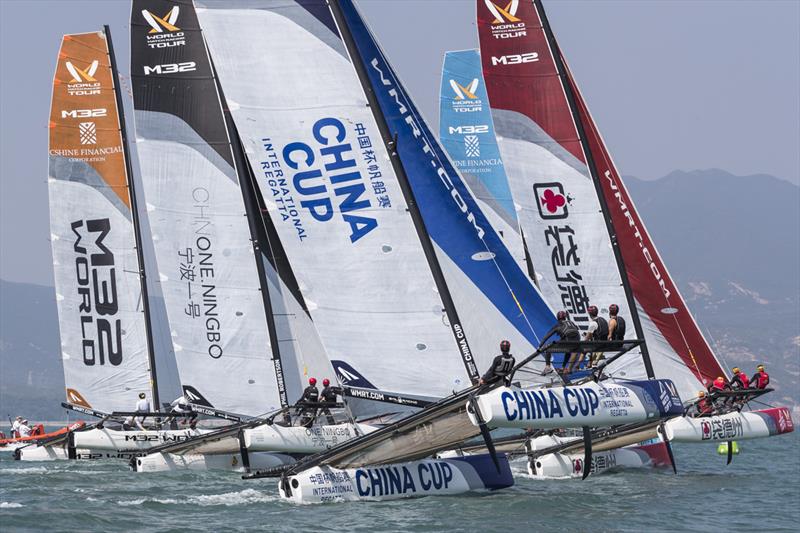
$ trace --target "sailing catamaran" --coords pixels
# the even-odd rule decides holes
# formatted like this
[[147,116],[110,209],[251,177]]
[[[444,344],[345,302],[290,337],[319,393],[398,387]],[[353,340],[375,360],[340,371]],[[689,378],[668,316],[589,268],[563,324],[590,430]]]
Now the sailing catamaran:
[[[108,27],[104,31],[64,36],[55,73],[50,120],[49,175],[51,231],[56,292],[67,402],[82,409],[112,412],[131,411],[142,395],[157,411],[159,403],[155,358],[141,244],[142,240],[134,190],[130,181],[131,172],[120,92]],[[91,425],[47,441],[46,445],[21,448],[16,456],[21,459],[116,456],[118,450],[130,452],[147,446],[153,439],[170,438],[170,431],[147,431],[137,445],[125,445],[131,434]]]
[[[131,75],[136,119],[137,147],[162,287],[182,386],[198,407],[256,417],[282,410],[287,416],[291,401],[299,397],[308,376],[335,376],[306,310],[290,265],[276,261],[283,254],[269,219],[263,218],[247,165],[191,1],[134,0],[131,13]],[[203,436],[190,442],[167,447],[133,463],[138,472],[189,464],[196,468],[207,460],[189,455],[209,455],[209,439],[214,439],[213,452],[229,454],[228,461],[213,461],[239,467],[255,466],[252,452],[310,453],[338,443],[370,428],[357,428],[347,420],[310,429],[296,425],[271,424],[224,430],[225,436]],[[169,451],[182,457],[165,457]]]
[[[589,324],[588,308],[590,301],[605,311],[611,303],[626,304],[637,337],[646,341],[639,354],[635,351],[604,369],[607,375],[628,380],[658,376],[671,378],[684,398],[692,398],[725,372],[700,331],[655,248],[606,149],[556,41],[539,0],[512,0],[504,9],[490,0],[477,0],[477,14],[483,72],[497,138],[525,244],[543,294],[550,302],[559,302],[584,330]],[[667,422],[666,436],[678,434],[667,429],[698,425],[685,418]],[[785,428],[788,412],[777,417]],[[743,421],[747,414],[729,415]],[[759,421],[774,418],[755,415]]]

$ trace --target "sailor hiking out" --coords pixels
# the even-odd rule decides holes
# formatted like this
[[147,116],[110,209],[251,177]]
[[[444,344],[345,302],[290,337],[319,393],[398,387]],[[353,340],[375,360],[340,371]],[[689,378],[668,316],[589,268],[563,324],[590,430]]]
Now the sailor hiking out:
[[[588,309],[590,321],[588,328],[584,335],[584,340],[595,341],[604,341],[609,339],[609,325],[605,318],[598,316],[598,308],[592,304]],[[603,352],[594,352],[590,354],[589,369],[597,365],[600,359],[604,358]],[[582,353],[577,365],[579,368],[584,357]]]
[[765,389],[769,385],[770,379],[768,374],[766,373],[764,365],[758,365],[756,373],[754,373],[750,381],[750,387],[761,389]]
[[494,358],[488,370],[479,381],[480,384],[492,383],[502,379],[506,386],[510,386],[511,372],[515,365],[515,359],[513,355],[509,353],[510,349],[510,341],[504,339],[500,344],[501,353]]
[[694,406],[693,411],[690,411],[690,416],[696,418],[701,417],[712,414],[713,408],[707,397],[706,391],[699,391],[697,395],[698,398]]
[[195,429],[197,422],[197,413],[194,412],[189,401],[185,393],[174,400],[170,405],[170,413],[184,415],[191,413],[191,416],[188,417],[189,426],[191,429]]
[[308,381],[309,385],[304,390],[302,395],[295,405],[296,409],[296,416],[300,416],[300,426],[310,427],[316,417],[317,405],[319,401],[319,391],[316,386],[317,380],[312,376]]
[[[145,417],[135,417],[131,416],[123,421],[123,429],[127,430],[131,429],[134,425],[141,430],[145,430],[144,424]],[[149,400],[147,400],[145,393],[139,393],[138,400],[136,404],[135,411],[139,413],[147,413],[151,412],[151,408]]]
[[[544,337],[541,342],[543,346],[553,335],[558,334],[561,340],[572,341],[580,341],[580,336],[579,329],[575,323],[570,320],[566,311],[562,310],[557,313],[558,321]],[[548,351],[545,355],[545,367],[542,373],[543,376],[553,371],[551,363],[551,355]],[[578,354],[565,354],[562,370],[564,373],[568,373],[568,363]]]
[[319,401],[323,404],[320,410],[319,417],[325,415],[328,425],[334,425],[335,421],[331,413],[330,408],[336,404],[338,395],[342,394],[342,388],[335,386],[331,386],[329,378],[324,378],[322,382],[323,388],[320,393]]
[[749,378],[745,373],[741,371],[739,367],[735,367],[732,369],[733,375],[730,381],[730,385],[733,390],[744,389],[749,388]]

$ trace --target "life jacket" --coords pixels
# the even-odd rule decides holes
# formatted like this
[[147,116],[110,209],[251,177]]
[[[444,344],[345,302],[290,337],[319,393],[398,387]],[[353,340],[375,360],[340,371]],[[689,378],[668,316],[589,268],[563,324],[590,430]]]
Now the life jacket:
[[327,386],[322,389],[320,396],[320,401],[324,403],[335,403],[337,396],[337,388],[331,386]]
[[739,383],[741,384],[741,388],[745,389],[749,387],[749,379],[747,375],[743,372],[740,371],[735,377],[734,375],[734,380],[738,379]]
[[515,359],[513,355],[509,353],[501,353],[493,368],[493,373],[495,376],[504,377],[508,375],[511,371],[515,363]]
[[762,389],[766,388],[769,383],[769,375],[765,372],[757,372],[753,377],[753,381],[754,381],[758,389]]
[[725,385],[726,385],[724,378],[716,378],[713,383],[712,388],[721,391],[725,389]]
[[563,319],[565,320],[560,321],[557,330],[562,340],[579,340],[580,336],[578,327],[575,323],[568,319]]
[[624,340],[625,336],[626,328],[626,323],[624,319],[620,316],[612,317],[612,319],[616,320],[616,326],[613,333],[612,340]]
[[597,323],[597,328],[593,334],[592,340],[602,340],[604,341],[608,339],[608,335],[609,331],[608,322],[602,317],[597,317],[592,319]]
[[310,402],[314,403],[318,402],[319,396],[319,390],[314,385],[310,385],[306,387],[301,398],[301,401]]

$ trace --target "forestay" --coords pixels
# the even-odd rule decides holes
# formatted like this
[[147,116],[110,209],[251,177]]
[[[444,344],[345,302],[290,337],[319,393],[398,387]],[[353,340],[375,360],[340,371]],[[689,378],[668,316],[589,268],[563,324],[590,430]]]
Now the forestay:
[[55,72],[49,128],[49,188],[51,237],[63,365],[68,402],[107,411],[121,411],[133,408],[141,392],[153,401],[148,346],[140,274],[142,267],[137,256],[133,212],[121,132],[108,44],[104,32],[64,35]]

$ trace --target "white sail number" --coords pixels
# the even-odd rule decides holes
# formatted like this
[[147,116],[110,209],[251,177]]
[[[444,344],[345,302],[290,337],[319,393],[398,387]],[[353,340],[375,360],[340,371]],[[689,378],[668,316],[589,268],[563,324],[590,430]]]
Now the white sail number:
[[197,70],[195,62],[191,61],[192,62],[187,62],[150,66],[144,65],[144,75],[155,74],[171,74],[195,71]]
[[494,66],[499,64],[506,65],[510,65],[534,62],[539,60],[538,52],[529,52],[527,53],[506,55],[498,57],[492,56],[492,65]]

